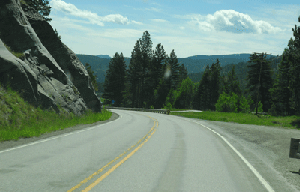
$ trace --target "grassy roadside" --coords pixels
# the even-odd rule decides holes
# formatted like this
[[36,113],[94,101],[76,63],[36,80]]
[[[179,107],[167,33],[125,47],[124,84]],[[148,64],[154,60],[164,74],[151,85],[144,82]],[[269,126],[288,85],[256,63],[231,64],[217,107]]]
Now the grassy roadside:
[[110,118],[112,114],[109,110],[103,109],[101,113],[93,113],[90,109],[83,115],[79,117],[75,116],[73,113],[69,114],[60,108],[60,114],[57,114],[53,111],[43,110],[39,108],[36,108],[28,103],[22,99],[18,93],[13,91],[9,88],[6,90],[0,86],[0,142],[10,140],[17,140],[20,138],[28,138],[42,135],[42,134],[51,132],[63,129],[81,124],[90,124],[94,123],[98,121],[104,121]]
[[287,128],[292,129],[299,129],[300,131],[300,116],[288,116],[284,117],[280,116],[260,115],[259,116],[248,113],[240,113],[218,112],[214,112],[204,111],[202,112],[170,112],[170,115],[178,115],[183,117],[192,118],[196,118],[206,120],[215,121],[234,122],[242,124],[251,124],[258,125],[271,126],[275,126]]

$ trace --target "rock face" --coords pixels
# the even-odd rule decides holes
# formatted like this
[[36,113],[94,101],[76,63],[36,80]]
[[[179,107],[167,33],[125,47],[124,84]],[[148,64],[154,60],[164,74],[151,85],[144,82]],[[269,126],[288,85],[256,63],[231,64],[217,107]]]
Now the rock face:
[[21,4],[19,0],[0,0],[0,84],[5,87],[8,83],[12,89],[19,92],[26,101],[36,107],[39,106],[43,109],[53,109],[58,113],[60,112],[57,106],[59,105],[68,112],[72,112],[76,115],[82,115],[88,108],[95,112],[101,112],[101,104],[94,90],[88,73],[76,56],[67,46],[63,44],[55,33],[52,27],[41,15],[25,5]]

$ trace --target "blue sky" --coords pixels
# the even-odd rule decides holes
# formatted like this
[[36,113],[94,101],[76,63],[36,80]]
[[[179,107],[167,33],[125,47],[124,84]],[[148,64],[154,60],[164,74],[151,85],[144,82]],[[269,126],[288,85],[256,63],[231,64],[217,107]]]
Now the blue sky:
[[112,57],[116,52],[123,53],[124,57],[130,57],[136,41],[140,38],[146,30],[150,33],[152,42],[152,50],[154,50],[157,44],[161,42],[168,56],[174,48],[177,58],[184,58],[195,55],[221,55],[243,53],[264,52],[274,55],[281,55],[289,40],[293,36],[292,27],[299,26],[298,17],[300,13],[300,7],[299,0],[242,0],[233,0],[229,1],[221,0],[126,0],[114,0],[50,0],[51,12],[49,16],[53,20],[49,23],[56,29],[66,45],[77,54],[98,55],[108,55]]

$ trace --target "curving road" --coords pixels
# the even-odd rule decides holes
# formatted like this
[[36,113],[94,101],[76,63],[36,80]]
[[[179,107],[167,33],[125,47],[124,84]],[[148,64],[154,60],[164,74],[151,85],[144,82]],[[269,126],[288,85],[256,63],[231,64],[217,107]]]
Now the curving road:
[[264,179],[259,170],[255,169],[226,139],[209,127],[209,121],[192,120],[175,116],[148,112],[139,112],[111,109],[111,111],[117,113],[120,117],[113,121],[49,138],[0,151],[0,191],[10,192],[27,191],[36,192],[49,191],[98,191],[108,192],[113,191],[139,191],[143,192],[152,191],[209,191],[236,192],[247,191],[273,191],[272,183]]

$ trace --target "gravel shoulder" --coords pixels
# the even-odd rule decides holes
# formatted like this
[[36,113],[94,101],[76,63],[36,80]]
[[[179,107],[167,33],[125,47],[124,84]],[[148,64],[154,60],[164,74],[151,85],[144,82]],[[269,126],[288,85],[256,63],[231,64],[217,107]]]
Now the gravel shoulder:
[[42,135],[38,137],[26,138],[20,138],[19,140],[15,141],[16,140],[0,142],[0,151],[7,149],[34,142],[39,140],[46,139],[50,137],[52,137],[80,130],[93,126],[106,123],[110,121],[113,121],[119,118],[119,115],[116,113],[112,112],[112,115],[108,120],[104,121],[99,121],[92,124],[81,124],[71,127],[66,128],[62,130],[59,130],[49,133],[42,134]]
[[247,159],[266,180],[271,185],[275,191],[300,191],[300,174],[298,174],[300,167],[300,159],[289,158],[289,151],[291,138],[300,138],[300,130],[293,129],[289,129],[282,127],[277,127],[261,126],[245,124],[241,124],[230,122],[211,121],[196,119],[192,120],[200,121],[204,125],[214,130],[223,136]]

